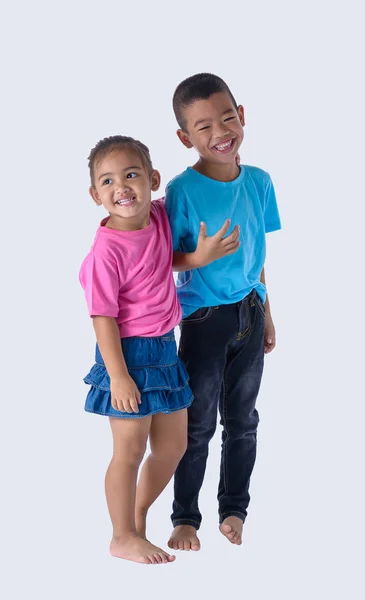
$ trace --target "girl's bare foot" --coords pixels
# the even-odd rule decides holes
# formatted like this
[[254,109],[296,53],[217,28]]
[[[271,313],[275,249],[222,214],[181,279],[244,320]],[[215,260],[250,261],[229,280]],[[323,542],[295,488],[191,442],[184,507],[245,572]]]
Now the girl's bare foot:
[[242,538],[243,520],[235,516],[230,516],[225,519],[221,524],[219,528],[222,534],[233,544],[238,545],[242,545]]
[[193,526],[185,525],[181,525],[175,527],[172,533],[168,542],[168,546],[172,549],[177,550],[191,550],[196,551],[200,550],[200,541],[197,535],[197,531]]
[[131,533],[121,538],[113,537],[110,546],[110,552],[112,556],[144,564],[159,564],[171,562],[175,561],[175,556],[167,554],[166,552],[152,544],[135,533]]

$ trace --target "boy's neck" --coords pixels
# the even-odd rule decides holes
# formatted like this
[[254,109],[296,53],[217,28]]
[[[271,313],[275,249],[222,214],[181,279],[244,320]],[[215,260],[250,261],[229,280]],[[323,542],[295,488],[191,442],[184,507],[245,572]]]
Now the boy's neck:
[[241,167],[237,166],[235,159],[232,163],[226,164],[216,164],[209,163],[205,161],[200,158],[196,164],[192,168],[201,174],[214,180],[223,182],[227,182],[235,180],[240,174],[240,168]]

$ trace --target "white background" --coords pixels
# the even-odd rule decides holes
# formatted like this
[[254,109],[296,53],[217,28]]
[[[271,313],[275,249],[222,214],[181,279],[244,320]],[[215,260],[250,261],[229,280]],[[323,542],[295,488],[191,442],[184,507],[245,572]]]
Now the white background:
[[[359,567],[363,564],[364,514],[363,475],[364,438],[363,345],[363,222],[364,108],[360,2],[291,1],[169,2],[75,2],[13,2],[2,11],[1,178],[2,345],[1,496],[2,595],[5,599],[154,598],[241,597],[253,600],[359,599],[365,596]],[[162,173],[161,196],[166,183],[196,158],[178,142],[171,104],[172,93],[181,79],[203,70],[225,78],[237,100],[245,106],[247,124],[241,154],[242,162],[269,170],[275,185],[284,229],[268,238],[267,280],[277,332],[278,348],[268,358],[258,406],[261,417],[258,457],[251,488],[252,500],[242,548],[232,547],[217,531],[216,495],[220,437],[214,439],[201,502],[204,516],[201,553],[179,553],[175,564],[149,568],[109,558],[110,526],[104,499],[103,478],[112,451],[108,421],[82,412],[87,389],[81,380],[93,362],[94,337],[77,273],[103,215],[88,196],[87,156],[92,146],[104,136],[120,133],[137,137],[150,147],[154,164]],[[171,487],[167,489],[150,514],[150,539],[165,547],[170,530]]]

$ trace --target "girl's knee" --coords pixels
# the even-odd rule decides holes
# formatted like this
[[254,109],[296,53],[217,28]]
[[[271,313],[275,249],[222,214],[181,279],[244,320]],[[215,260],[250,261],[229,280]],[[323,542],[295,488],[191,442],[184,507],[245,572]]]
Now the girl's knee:
[[181,438],[177,439],[172,442],[168,444],[164,443],[158,444],[155,448],[151,449],[154,457],[164,461],[168,460],[176,462],[179,462],[184,455],[186,451],[187,447],[187,436],[182,436]]
[[114,447],[113,459],[114,461],[133,466],[138,465],[142,462],[146,449],[146,443],[138,443],[138,441],[135,441],[126,445],[122,444],[115,448]]

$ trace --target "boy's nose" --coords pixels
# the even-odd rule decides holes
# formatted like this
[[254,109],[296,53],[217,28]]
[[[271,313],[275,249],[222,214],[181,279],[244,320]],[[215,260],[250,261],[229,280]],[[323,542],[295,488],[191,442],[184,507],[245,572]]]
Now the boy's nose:
[[217,124],[214,129],[214,133],[216,137],[222,137],[226,135],[228,131],[228,129],[224,123],[219,123],[221,124]]

